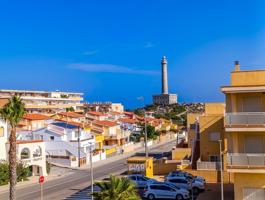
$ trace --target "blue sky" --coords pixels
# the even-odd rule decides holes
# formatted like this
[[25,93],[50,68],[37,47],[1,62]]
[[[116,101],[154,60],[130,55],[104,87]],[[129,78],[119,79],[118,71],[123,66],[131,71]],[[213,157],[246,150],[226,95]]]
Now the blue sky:
[[100,101],[122,102],[129,108],[140,106],[141,102],[137,101],[137,97],[145,96],[145,103],[150,103],[152,94],[160,93],[160,60],[163,55],[167,56],[169,65],[169,82],[170,92],[178,93],[180,102],[200,102],[223,101],[223,96],[219,91],[220,86],[229,84],[229,72],[233,70],[233,60],[240,60],[243,69],[250,69],[265,68],[264,52],[265,48],[265,17],[264,13],[265,5],[264,1],[226,0],[222,1],[202,0],[179,1],[175,0],[136,0],[132,1],[116,0],[109,1],[105,0],[62,0],[26,1],[0,1],[0,67],[2,76],[0,80],[0,88],[7,89],[60,90],[84,92],[87,102]]

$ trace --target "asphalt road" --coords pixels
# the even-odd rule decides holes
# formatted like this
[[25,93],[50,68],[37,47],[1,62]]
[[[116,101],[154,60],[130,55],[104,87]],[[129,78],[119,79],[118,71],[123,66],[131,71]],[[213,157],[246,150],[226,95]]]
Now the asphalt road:
[[[86,188],[90,185],[90,169],[84,170],[76,170],[71,174],[58,179],[49,181],[45,183],[43,188],[44,194],[44,200],[51,200],[70,199],[74,199],[70,197]],[[99,180],[112,174],[120,174],[127,171],[126,158],[122,158],[122,159],[100,166],[94,168],[94,179]],[[36,187],[35,185],[26,187],[21,187],[17,188],[17,200],[31,200],[40,199],[40,187],[37,183]],[[154,148],[150,147],[150,154],[156,158],[160,158],[168,154],[165,152],[169,152],[176,143],[175,141],[163,144]],[[8,192],[0,194],[0,200],[8,200]],[[139,152],[136,154],[141,155],[145,152]]]

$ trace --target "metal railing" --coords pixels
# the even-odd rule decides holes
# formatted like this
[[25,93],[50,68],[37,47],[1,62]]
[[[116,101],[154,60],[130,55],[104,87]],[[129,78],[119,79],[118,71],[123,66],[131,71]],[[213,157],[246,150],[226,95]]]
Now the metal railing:
[[240,153],[229,153],[228,156],[228,165],[233,166],[258,166],[265,167],[265,154]]
[[265,127],[265,112],[239,112],[237,113],[226,113],[225,118],[225,125],[264,125]]
[[197,161],[197,170],[215,170],[213,171],[218,170],[220,170],[221,166],[221,162],[213,162],[201,161]]

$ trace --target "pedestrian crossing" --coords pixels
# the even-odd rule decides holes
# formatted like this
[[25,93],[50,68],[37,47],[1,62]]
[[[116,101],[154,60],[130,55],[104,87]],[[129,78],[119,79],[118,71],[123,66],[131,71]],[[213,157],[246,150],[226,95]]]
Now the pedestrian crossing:
[[[90,186],[88,187],[83,189],[79,191],[64,199],[65,200],[90,200],[92,199],[90,194],[91,192],[91,188]],[[95,187],[94,186],[94,191],[98,191],[99,189]]]

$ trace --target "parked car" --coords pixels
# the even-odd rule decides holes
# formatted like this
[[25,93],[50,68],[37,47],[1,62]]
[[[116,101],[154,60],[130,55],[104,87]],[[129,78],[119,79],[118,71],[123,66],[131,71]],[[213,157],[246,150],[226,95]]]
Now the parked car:
[[160,198],[167,199],[174,199],[181,200],[190,199],[190,196],[188,191],[184,189],[171,186],[169,184],[158,182],[155,183],[147,184],[144,190],[143,197],[149,199],[149,200],[158,199],[162,199]]
[[164,181],[167,182],[172,183],[181,188],[183,188],[187,190],[191,191],[195,194],[197,194],[205,190],[205,186],[202,182],[194,180],[190,181],[185,177],[182,177],[178,176],[176,177],[166,177],[168,178]]
[[143,188],[149,183],[151,183],[158,182],[154,179],[152,179],[145,176],[141,174],[130,174],[132,175],[128,175],[127,178],[128,178],[134,182],[137,186],[137,188]]
[[187,172],[179,171],[173,171],[175,172],[171,172],[164,178],[171,177],[185,177],[190,181],[192,181],[194,179],[197,181],[199,181],[203,183],[204,184],[206,183],[205,179],[201,176],[194,176],[191,174]]

